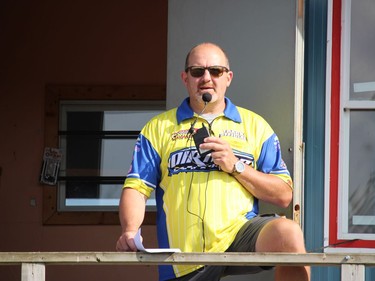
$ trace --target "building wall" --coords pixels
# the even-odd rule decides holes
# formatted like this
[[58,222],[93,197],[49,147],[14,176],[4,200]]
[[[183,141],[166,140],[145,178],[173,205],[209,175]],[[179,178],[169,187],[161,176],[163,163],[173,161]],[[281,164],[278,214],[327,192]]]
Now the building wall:
[[[167,29],[167,0],[140,0],[136,1],[124,0],[100,1],[17,1],[3,0],[0,4],[0,118],[0,251],[114,251],[116,241],[121,232],[120,225],[104,226],[43,226],[42,221],[42,187],[38,182],[44,146],[44,106],[45,84],[50,83],[73,85],[100,85],[104,84],[139,85],[166,85]],[[93,280],[129,280],[136,276],[138,280],[157,280],[157,267],[147,266],[125,266],[81,267],[47,266],[47,281],[72,280],[86,280],[88,276]],[[20,266],[0,266],[0,280],[20,280]],[[156,241],[154,226],[145,226],[142,231],[150,246],[156,246]]]
[[[167,0],[140,0],[136,1],[124,0],[97,1],[93,0],[69,1],[20,1],[1,0],[0,5],[0,223],[0,251],[114,251],[116,242],[121,230],[119,225],[105,226],[42,226],[42,188],[38,180],[44,146],[44,104],[45,84],[50,83],[71,85],[130,84],[165,85],[167,64]],[[305,118],[306,163],[305,230],[308,251],[319,251],[323,244],[323,229],[322,220],[324,209],[323,203],[324,125],[322,118],[324,109],[326,22],[327,0],[306,1]],[[47,281],[78,280],[127,280],[157,280],[157,270],[155,266],[47,266],[46,277]],[[340,268],[324,267],[313,267],[313,280],[340,280]],[[0,280],[20,280],[20,266],[0,266]],[[150,247],[157,245],[154,226],[144,226],[142,232]],[[318,117],[319,126],[315,125]]]

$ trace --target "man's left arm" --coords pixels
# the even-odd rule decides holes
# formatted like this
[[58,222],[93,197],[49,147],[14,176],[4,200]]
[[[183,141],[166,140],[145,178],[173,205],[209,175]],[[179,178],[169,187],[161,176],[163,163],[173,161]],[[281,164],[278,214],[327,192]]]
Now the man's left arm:
[[215,164],[219,166],[221,170],[230,174],[238,180],[246,190],[247,190],[255,197],[263,201],[285,208],[290,204],[293,194],[291,186],[286,182],[276,175],[255,170],[255,169],[245,164],[245,170],[239,174],[232,174],[235,164],[239,159],[234,154],[228,142],[227,142],[221,138],[215,137],[209,137],[204,140],[205,141],[201,146],[202,149],[210,149],[214,150],[211,154]]

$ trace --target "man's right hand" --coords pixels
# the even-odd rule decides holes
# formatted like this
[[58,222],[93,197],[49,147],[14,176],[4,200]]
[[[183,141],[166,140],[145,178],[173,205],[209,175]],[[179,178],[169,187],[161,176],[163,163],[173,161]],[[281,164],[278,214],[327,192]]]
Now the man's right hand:
[[[119,238],[116,245],[116,250],[119,251],[134,252],[138,251],[135,244],[134,240],[135,234],[136,236],[137,231],[126,231],[128,232],[124,232]],[[141,239],[142,241],[142,236]]]

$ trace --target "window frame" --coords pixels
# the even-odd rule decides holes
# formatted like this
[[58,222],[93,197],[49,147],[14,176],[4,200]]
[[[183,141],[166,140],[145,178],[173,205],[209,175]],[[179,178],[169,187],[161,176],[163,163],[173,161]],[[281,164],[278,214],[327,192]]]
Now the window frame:
[[368,100],[353,100],[350,96],[350,91],[351,87],[350,82],[351,70],[350,66],[351,56],[351,31],[352,27],[351,22],[351,18],[352,0],[343,0],[342,11],[343,22],[342,35],[342,55],[341,59],[342,65],[341,74],[342,72],[340,103],[340,141],[339,156],[341,160],[339,163],[339,194],[338,207],[341,212],[339,212],[338,225],[338,239],[354,239],[375,240],[375,234],[353,233],[349,233],[348,229],[349,213],[349,161],[350,163],[349,155],[350,137],[351,139],[350,131],[351,111],[375,110],[375,102]]
[[[128,165],[131,158],[135,142],[144,124],[155,115],[165,111],[165,101],[118,100],[112,101],[84,100],[86,101],[66,100],[61,100],[59,108],[60,112],[59,137],[59,148],[63,153],[58,180],[58,211],[113,211],[118,209],[120,196],[108,198],[66,198],[69,183],[92,183],[98,185],[98,192],[107,190],[103,185],[107,185],[111,189],[115,188],[119,193],[124,182],[127,167],[117,162],[112,157],[110,161],[119,171],[115,174],[101,176],[93,171],[86,170],[82,175],[82,171],[76,170],[73,174],[69,173],[69,169],[67,160],[69,153],[67,149],[68,141],[69,136],[75,136],[88,137],[88,140],[101,139],[101,153],[104,146],[109,147],[105,143],[110,140],[122,140],[120,151],[126,144],[127,155],[117,161],[127,159],[124,165]],[[68,113],[85,113],[101,112],[105,115],[111,112],[116,114],[127,111],[137,116],[129,122],[129,119],[124,119],[121,126],[128,127],[128,129],[103,130],[97,131],[87,130],[68,130]],[[153,192],[152,197],[147,200],[146,211],[156,211],[156,203]],[[116,153],[119,157],[121,153]],[[90,157],[94,154],[90,153]],[[80,155],[79,159],[83,159]]]
[[326,131],[326,148],[325,205],[328,211],[325,217],[325,237],[324,242],[325,252],[373,252],[375,245],[374,234],[370,237],[364,234],[354,234],[347,235],[342,231],[345,227],[342,222],[348,219],[348,195],[349,191],[348,182],[349,157],[347,152],[349,147],[350,110],[360,110],[375,109],[375,104],[368,101],[350,100],[349,94],[350,80],[350,40],[351,24],[350,20],[351,10],[351,0],[331,0],[329,2],[328,25],[327,66],[327,77],[326,122],[327,126]]
[[[103,101],[116,100],[166,101],[166,87],[163,85],[64,85],[48,84],[45,88],[45,138],[44,142],[45,147],[59,147],[59,112],[60,102],[67,100],[86,101],[99,100]],[[119,225],[119,216],[118,211],[58,211],[58,189],[57,185],[43,185],[43,214],[42,216],[44,225]],[[143,225],[152,225],[156,224],[156,211],[146,211]]]

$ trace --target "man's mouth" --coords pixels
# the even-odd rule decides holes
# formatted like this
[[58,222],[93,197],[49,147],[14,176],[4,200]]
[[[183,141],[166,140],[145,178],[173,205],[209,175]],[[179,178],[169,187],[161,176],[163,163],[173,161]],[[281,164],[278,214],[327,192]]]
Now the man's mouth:
[[215,90],[213,89],[215,88],[207,86],[203,86],[198,89],[201,91]]

